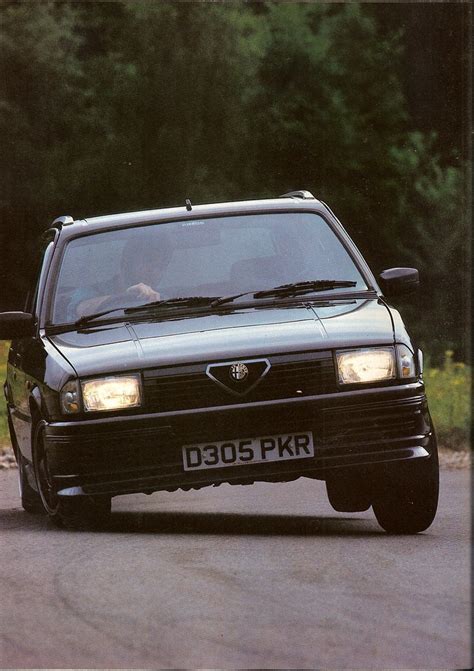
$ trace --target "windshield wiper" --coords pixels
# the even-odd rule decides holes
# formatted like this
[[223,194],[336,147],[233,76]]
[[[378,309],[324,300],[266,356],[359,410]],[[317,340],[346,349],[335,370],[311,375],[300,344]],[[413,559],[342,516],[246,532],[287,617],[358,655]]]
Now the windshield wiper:
[[164,306],[170,306],[197,307],[211,305],[216,299],[216,297],[200,296],[193,297],[179,297],[155,301],[135,306],[125,308],[124,311],[127,315],[134,312],[146,310],[150,308],[160,308]]
[[250,291],[218,298],[211,303],[211,307],[215,307],[235,300],[246,295],[251,295],[255,298],[278,297],[289,297],[301,295],[308,293],[347,287],[353,287],[357,284],[355,281],[341,280],[311,280],[282,285],[266,290],[254,291]]
[[282,285],[267,290],[249,291],[233,295],[217,297],[201,296],[173,298],[146,303],[136,306],[120,307],[112,308],[94,313],[84,315],[74,322],[74,327],[80,327],[94,320],[117,311],[123,311],[126,315],[151,309],[160,309],[165,306],[194,307],[208,306],[212,308],[233,301],[242,296],[251,295],[255,298],[298,296],[307,293],[345,287],[356,287],[356,281],[336,280],[314,280]]
[[112,308],[94,313],[84,315],[74,322],[74,327],[80,327],[94,320],[117,311],[122,311],[126,314],[142,311],[152,308],[155,309],[164,306],[171,306],[175,305],[182,306],[202,306],[211,304],[217,297],[179,297],[155,301],[135,306],[124,306]]
[[94,313],[86,314],[82,316],[73,323],[73,326],[79,327],[92,321],[95,319],[117,311],[123,311],[127,308],[121,307],[112,308]]
[[268,290],[259,291],[254,294],[254,298],[261,298],[275,296],[294,296],[308,293],[347,287],[354,287],[358,283],[355,281],[341,280],[328,280],[312,280],[293,283],[281,285]]

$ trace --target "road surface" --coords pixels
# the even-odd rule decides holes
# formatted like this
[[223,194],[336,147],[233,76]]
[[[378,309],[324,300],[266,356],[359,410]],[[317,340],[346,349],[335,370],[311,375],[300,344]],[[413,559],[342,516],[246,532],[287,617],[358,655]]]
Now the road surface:
[[209,668],[453,669],[470,667],[470,511],[469,471],[443,471],[439,515],[428,532],[414,536],[387,536],[378,526],[371,511],[349,515],[333,512],[326,499],[324,483],[305,479],[286,484],[260,484],[248,487],[224,485],[199,491],[130,496],[114,499],[111,528],[105,532],[74,532],[55,529],[45,518],[27,515],[19,508],[15,471],[0,472],[0,557],[2,573],[0,617],[0,668]]

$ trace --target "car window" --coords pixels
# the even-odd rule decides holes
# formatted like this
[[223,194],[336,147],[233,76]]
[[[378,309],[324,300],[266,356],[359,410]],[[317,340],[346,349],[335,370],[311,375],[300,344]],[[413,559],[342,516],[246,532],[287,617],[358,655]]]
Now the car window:
[[142,283],[157,291],[163,299],[185,296],[218,296],[246,291],[267,289],[282,284],[309,280],[332,279],[355,281],[357,289],[366,289],[365,281],[344,246],[323,218],[313,213],[272,213],[180,221],[115,230],[85,236],[70,240],[64,252],[54,296],[52,322],[59,323],[72,320],[81,314],[80,306],[90,299],[124,295],[131,286]]
[[25,312],[30,313],[34,313],[37,309],[37,302],[40,285],[44,283],[47,270],[54,243],[55,232],[47,232],[40,240],[36,256],[35,262],[33,263],[29,288],[25,301]]
[[242,261],[253,257],[264,258],[272,258],[276,252],[275,244],[272,238],[271,230],[262,226],[249,227],[227,226],[219,226],[219,235],[213,244],[210,240],[207,245],[199,244],[192,247],[179,248],[179,240],[176,235],[176,246],[163,274],[162,279],[162,286],[171,287],[191,283],[199,284],[218,283],[227,284],[230,280],[232,267]]

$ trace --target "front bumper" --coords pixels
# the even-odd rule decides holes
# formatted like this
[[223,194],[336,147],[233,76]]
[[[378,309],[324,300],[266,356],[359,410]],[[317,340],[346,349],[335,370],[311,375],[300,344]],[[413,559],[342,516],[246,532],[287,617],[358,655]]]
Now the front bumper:
[[[421,382],[393,387],[343,392],[298,399],[290,399],[176,412],[113,417],[88,420],[50,423],[46,428],[46,445],[50,468],[60,495],[149,493],[159,490],[187,489],[228,482],[235,484],[250,484],[256,481],[287,481],[303,476],[325,479],[332,470],[357,467],[368,469],[392,462],[428,457],[431,449],[432,428],[423,386]],[[310,458],[184,472],[182,461],[182,445],[271,435],[312,431],[316,455]]]

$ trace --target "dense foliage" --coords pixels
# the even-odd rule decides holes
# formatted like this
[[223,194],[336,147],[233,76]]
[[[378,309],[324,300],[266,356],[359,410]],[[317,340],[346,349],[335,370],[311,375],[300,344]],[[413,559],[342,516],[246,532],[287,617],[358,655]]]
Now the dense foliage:
[[420,132],[411,121],[399,70],[404,48],[401,32],[381,31],[378,10],[364,3],[120,2],[3,2],[0,6],[0,125],[2,192],[0,198],[2,308],[20,307],[37,235],[53,217],[63,213],[75,216],[180,204],[188,196],[195,202],[276,195],[293,188],[307,188],[333,207],[377,272],[394,264],[419,267],[424,285],[418,300],[407,305],[410,324],[435,358],[449,345],[460,359],[465,357],[468,292],[468,236],[466,178],[462,165],[440,154],[435,135]]

